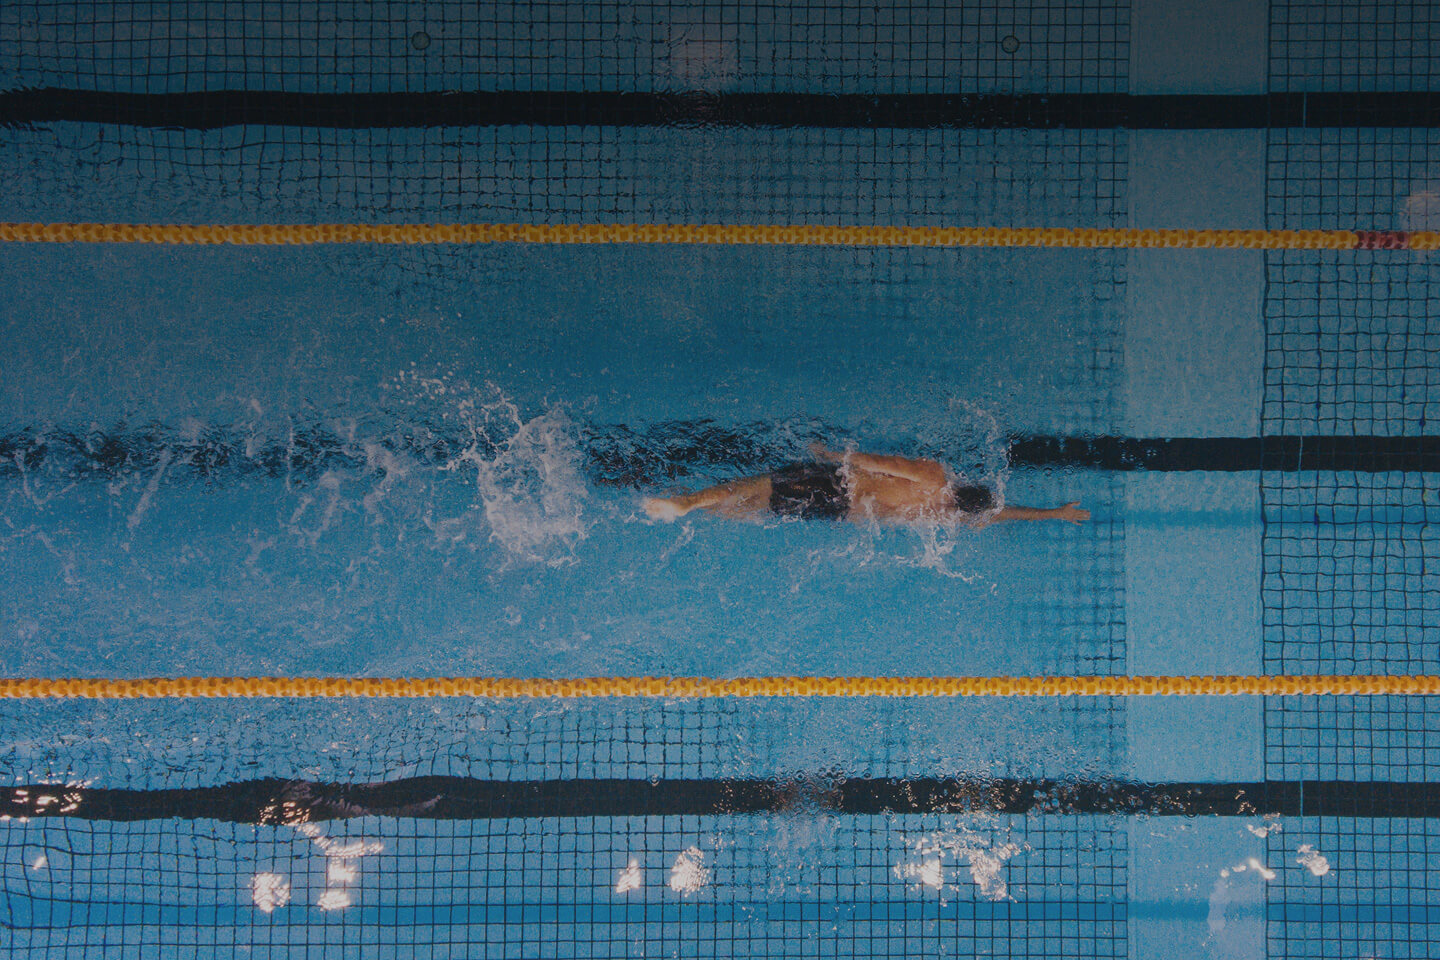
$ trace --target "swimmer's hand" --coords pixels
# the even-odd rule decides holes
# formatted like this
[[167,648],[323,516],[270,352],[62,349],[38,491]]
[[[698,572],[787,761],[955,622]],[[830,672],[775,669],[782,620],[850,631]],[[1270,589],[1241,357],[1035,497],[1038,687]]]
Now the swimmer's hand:
[[672,501],[665,498],[650,497],[642,500],[642,506],[648,516],[653,520],[665,522],[671,522],[684,515],[685,511]]
[[1077,525],[1090,519],[1090,511],[1080,508],[1076,500],[1056,509],[1054,513],[1055,518]]
[[841,462],[844,458],[843,454],[837,452],[829,449],[822,442],[816,441],[809,444],[807,449],[812,456],[819,460],[831,462]]

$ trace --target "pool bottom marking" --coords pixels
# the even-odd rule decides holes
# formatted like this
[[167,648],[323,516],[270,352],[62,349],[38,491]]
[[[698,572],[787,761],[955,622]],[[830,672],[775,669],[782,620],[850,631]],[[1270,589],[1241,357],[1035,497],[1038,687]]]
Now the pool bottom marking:
[[[316,482],[328,469],[368,469],[368,455],[356,451],[356,444],[320,423],[293,423],[286,435],[262,439],[235,425],[218,425],[197,433],[164,428],[12,428],[0,434],[0,477],[23,478],[25,472],[45,469],[74,480],[112,478],[140,471],[158,471],[163,459],[165,481],[198,479],[210,484],[258,476],[298,483]],[[1377,436],[1137,437],[1102,435],[1027,435],[1011,435],[996,451],[960,444],[914,451],[949,462],[971,477],[981,474],[990,456],[1003,456],[1011,468],[1059,467],[1124,472],[1232,472],[1259,471],[1440,472],[1440,436]],[[590,482],[607,486],[651,487],[688,477],[767,472],[795,458],[797,446],[806,441],[831,441],[845,431],[823,422],[759,421],[729,425],[701,419],[656,422],[640,429],[613,423],[579,423],[577,444]],[[372,438],[376,447],[419,463],[442,467],[469,449],[489,460],[502,453],[501,447],[474,435],[403,426]]]
[[[1141,94],[1098,92],[992,93],[843,93],[590,90],[487,90],[320,92],[233,89],[159,93],[44,87],[0,92],[0,126],[65,122],[207,130],[246,125],[339,129],[523,126],[796,129],[1240,129],[1394,127],[1440,127],[1440,107],[1427,91],[1323,91],[1256,94]],[[419,29],[408,38],[413,51],[426,51],[435,38]],[[1021,51],[1020,37],[1003,36],[997,46],[1010,57]]]
[[1440,784],[1417,782],[1303,781],[1141,783],[1127,780],[930,777],[898,778],[846,778],[830,775],[798,779],[616,779],[495,781],[441,775],[356,784],[264,779],[204,787],[146,790],[31,785],[0,788],[0,820],[66,817],[97,821],[128,822],[172,818],[258,824],[289,825],[367,817],[461,820],[586,817],[709,816],[804,813],[856,815],[918,814],[1101,815],[1264,817],[1440,818]]

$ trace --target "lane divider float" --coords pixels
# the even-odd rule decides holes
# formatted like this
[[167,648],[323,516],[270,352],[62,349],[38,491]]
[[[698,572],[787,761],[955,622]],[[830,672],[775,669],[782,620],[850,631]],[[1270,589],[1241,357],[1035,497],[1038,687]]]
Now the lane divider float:
[[1371,230],[1213,230],[1102,228],[920,227],[865,225],[590,224],[162,224],[0,222],[0,242],[31,243],[139,243],[193,245],[432,244],[682,244],[881,247],[966,247],[1127,249],[1402,250],[1440,250],[1440,232]]
[[687,677],[596,677],[567,679],[472,677],[407,678],[287,677],[193,677],[121,679],[84,678],[0,678],[0,699],[288,698],[408,698],[463,697],[493,699],[546,698],[674,698],[893,697],[1050,697],[1225,696],[1337,696],[1440,695],[1440,676],[1211,675],[1200,676],[913,677],[828,677],[792,676],[721,678]]

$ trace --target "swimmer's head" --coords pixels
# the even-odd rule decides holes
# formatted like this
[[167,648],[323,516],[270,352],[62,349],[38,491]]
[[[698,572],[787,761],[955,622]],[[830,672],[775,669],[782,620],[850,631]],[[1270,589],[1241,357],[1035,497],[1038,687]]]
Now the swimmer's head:
[[959,481],[953,481],[949,487],[954,509],[960,514],[975,515],[993,509],[995,501],[993,492],[985,486],[965,484]]

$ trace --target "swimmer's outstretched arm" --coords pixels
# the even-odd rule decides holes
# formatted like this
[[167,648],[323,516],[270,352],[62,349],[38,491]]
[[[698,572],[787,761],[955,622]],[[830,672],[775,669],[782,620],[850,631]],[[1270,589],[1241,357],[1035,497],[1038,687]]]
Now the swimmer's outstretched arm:
[[933,460],[907,458],[898,456],[868,454],[857,452],[843,452],[830,450],[820,443],[814,443],[809,448],[812,454],[819,459],[838,463],[847,462],[853,467],[873,473],[897,477],[921,483],[944,483],[948,479],[943,465]]
[[990,523],[1008,520],[1060,520],[1074,524],[1082,523],[1090,518],[1090,512],[1079,507],[1079,502],[1075,501],[1056,508],[1036,508],[1021,506],[1005,506],[993,517],[978,523],[977,526],[984,526]]

